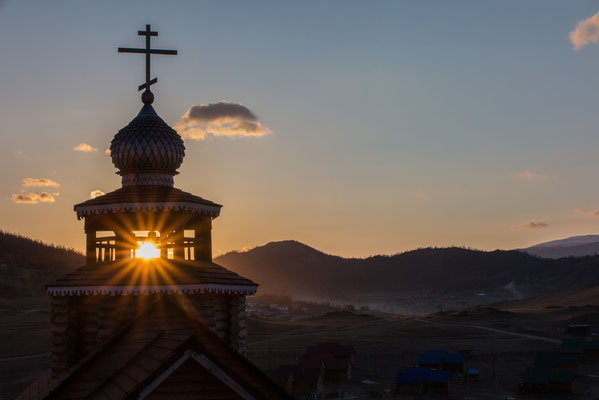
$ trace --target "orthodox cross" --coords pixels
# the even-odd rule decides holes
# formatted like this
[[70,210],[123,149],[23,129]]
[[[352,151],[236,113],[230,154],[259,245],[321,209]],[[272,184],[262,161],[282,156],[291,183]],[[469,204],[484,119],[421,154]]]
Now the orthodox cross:
[[151,36],[158,36],[158,32],[154,31],[151,31],[151,26],[148,24],[146,27],[145,31],[138,31],[138,36],[146,36],[146,45],[145,49],[131,48],[123,48],[119,47],[118,50],[119,53],[138,53],[145,54],[146,58],[146,79],[145,83],[139,86],[138,90],[146,89],[146,92],[150,92],[150,86],[157,82],[157,78],[151,79],[150,68],[150,54],[177,55],[177,50],[151,49]]

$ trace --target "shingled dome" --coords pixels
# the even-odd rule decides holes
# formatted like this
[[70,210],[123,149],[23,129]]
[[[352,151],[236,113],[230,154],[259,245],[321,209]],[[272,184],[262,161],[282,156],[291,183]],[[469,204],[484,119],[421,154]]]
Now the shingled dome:
[[184,143],[179,134],[160,118],[150,104],[145,104],[137,116],[125,127],[118,132],[113,139],[110,147],[112,162],[119,169],[119,173],[122,177],[122,186],[143,185],[150,185],[173,186],[173,177],[182,163],[185,151]]

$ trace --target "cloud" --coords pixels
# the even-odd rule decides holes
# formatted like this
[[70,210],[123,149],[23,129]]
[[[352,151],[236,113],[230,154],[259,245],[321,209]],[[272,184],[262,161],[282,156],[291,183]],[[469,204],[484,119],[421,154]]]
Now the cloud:
[[51,179],[45,178],[24,178],[22,181],[22,186],[25,187],[60,187],[61,185],[57,182]]
[[599,12],[586,19],[579,21],[576,25],[575,29],[570,32],[569,35],[570,40],[574,47],[578,51],[583,47],[591,42],[595,43],[599,43]]
[[36,193],[23,191],[21,192],[12,194],[12,199],[14,203],[19,204],[27,204],[48,203],[55,203],[55,197],[59,195],[59,193],[50,193],[46,192]]
[[525,180],[532,180],[540,177],[540,175],[529,170],[526,170],[517,174],[518,178]]
[[521,225],[522,228],[527,229],[544,229],[548,227],[548,224],[544,222],[534,221],[530,221]]
[[80,152],[96,152],[97,150],[97,149],[86,143],[80,143],[80,144],[74,147],[73,150]]
[[582,214],[589,217],[599,217],[599,209],[598,209],[594,211],[590,211],[583,209],[582,209],[579,208],[574,211],[577,213]]
[[110,148],[107,148],[104,153],[109,156],[111,155],[111,151]]
[[174,125],[174,129],[185,139],[201,140],[209,136],[250,137],[248,136],[259,137],[271,133],[270,129],[261,124],[258,120],[257,116],[248,108],[244,105],[222,101],[214,104],[201,104],[192,106]]
[[105,194],[103,191],[99,190],[95,190],[90,193],[90,198],[93,199],[97,197],[101,196]]

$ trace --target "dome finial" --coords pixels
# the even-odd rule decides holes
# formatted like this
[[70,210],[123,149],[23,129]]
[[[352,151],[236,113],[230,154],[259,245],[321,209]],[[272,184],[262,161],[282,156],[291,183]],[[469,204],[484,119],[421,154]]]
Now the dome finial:
[[141,98],[143,103],[147,105],[152,104],[154,100],[154,96],[152,92],[149,90],[145,90],[142,94]]

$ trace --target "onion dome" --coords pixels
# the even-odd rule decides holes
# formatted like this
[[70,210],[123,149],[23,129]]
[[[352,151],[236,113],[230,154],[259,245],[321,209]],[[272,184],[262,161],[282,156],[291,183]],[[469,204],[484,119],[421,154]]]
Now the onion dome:
[[110,148],[112,162],[119,170],[118,174],[122,176],[122,186],[150,185],[173,186],[173,176],[178,174],[177,170],[182,163],[185,151],[185,147],[180,135],[158,116],[151,104],[151,99],[144,99],[144,105],[138,115],[125,127],[120,130],[113,138]]

